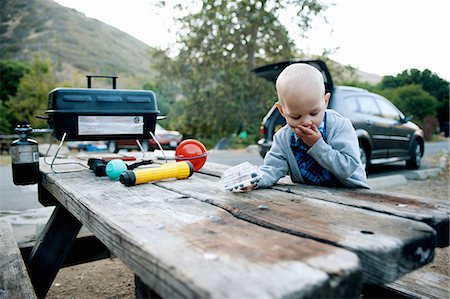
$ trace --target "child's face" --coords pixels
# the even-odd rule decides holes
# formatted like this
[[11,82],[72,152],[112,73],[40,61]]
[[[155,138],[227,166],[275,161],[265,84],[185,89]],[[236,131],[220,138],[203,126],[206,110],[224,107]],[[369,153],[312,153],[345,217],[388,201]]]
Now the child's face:
[[313,124],[318,128],[323,120],[325,110],[328,104],[330,94],[328,93],[324,96],[320,96],[317,92],[312,93],[310,92],[300,93],[293,91],[292,92],[286,93],[277,105],[278,108],[290,127],[295,128],[301,126],[311,129]]

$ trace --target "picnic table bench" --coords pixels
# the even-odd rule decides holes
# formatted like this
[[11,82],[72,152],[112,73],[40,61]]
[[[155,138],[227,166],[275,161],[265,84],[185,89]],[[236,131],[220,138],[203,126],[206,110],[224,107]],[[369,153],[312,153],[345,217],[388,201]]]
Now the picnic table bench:
[[34,246],[27,263],[28,271],[38,297],[44,297],[72,245],[81,226],[86,226],[106,247],[135,273],[138,283],[164,297],[173,298],[242,298],[321,297],[325,298],[360,297],[362,284],[384,285],[432,261],[435,246],[448,247],[449,202],[365,190],[322,188],[293,184],[283,180],[271,189],[263,189],[245,193],[234,193],[222,191],[219,177],[228,166],[209,163],[186,180],[169,180],[129,187],[105,177],[97,177],[89,170],[54,174],[47,165],[41,162],[40,201],[45,204],[54,203],[56,207],[46,227]]
[[10,223],[6,221],[0,220],[0,267],[1,271],[0,278],[0,298],[15,298],[32,299],[37,297],[34,291],[18,246],[18,245],[13,236],[12,229]]

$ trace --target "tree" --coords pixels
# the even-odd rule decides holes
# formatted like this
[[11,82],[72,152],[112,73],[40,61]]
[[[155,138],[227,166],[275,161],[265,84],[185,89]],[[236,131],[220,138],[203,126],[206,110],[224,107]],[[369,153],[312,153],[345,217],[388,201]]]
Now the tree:
[[435,107],[441,127],[442,128],[446,122],[449,123],[449,82],[446,81],[427,69],[422,72],[416,69],[409,69],[395,76],[385,76],[380,83],[380,87],[384,89],[389,88],[394,88],[414,84],[420,85],[422,89],[437,99],[438,103]]
[[6,107],[4,106],[3,102],[0,101],[0,134],[6,134],[11,133],[12,129],[10,125],[8,115],[8,111]]
[[42,58],[35,56],[30,66],[29,72],[23,76],[20,80],[16,95],[10,98],[7,103],[9,110],[17,121],[21,121],[25,120],[29,122],[31,126],[35,128],[44,126],[46,122],[33,116],[38,115],[43,115],[47,107],[47,100],[49,91],[56,87],[56,79],[51,62]]
[[13,129],[14,116],[10,113],[7,107],[7,103],[8,99],[16,95],[20,79],[29,71],[28,65],[22,62],[5,60],[7,61],[0,61],[0,128],[0,132],[5,134],[12,133]]
[[380,83],[380,88],[394,88],[403,86],[407,85],[416,84],[421,85],[424,90],[433,96],[437,99],[449,99],[449,89],[448,82],[438,76],[432,72],[430,70],[426,69],[422,72],[416,69],[408,69],[400,73],[395,76],[387,76],[383,77]]
[[436,116],[436,108],[438,105],[437,99],[422,89],[421,85],[405,85],[407,86],[402,86],[395,89],[397,97],[391,98],[394,104],[407,115],[413,116],[415,120],[419,125],[423,126],[425,117],[430,116]]
[[176,129],[188,135],[210,138],[218,138],[233,133],[239,128],[243,128],[256,136],[262,116],[275,101],[275,94],[273,85],[255,77],[251,70],[259,65],[280,60],[293,59],[297,52],[293,42],[286,29],[279,20],[280,11],[289,7],[296,9],[298,25],[305,30],[308,29],[311,17],[320,13],[324,7],[314,0],[305,0],[297,1],[285,0],[261,1],[245,0],[237,1],[203,0],[200,11],[188,15],[179,19],[182,25],[179,41],[181,46],[179,54],[174,60],[165,58],[165,53],[157,53],[160,63],[157,68],[161,75],[179,82],[181,99],[175,103],[174,111],[183,112],[176,116]]
[[167,96],[164,92],[160,87],[164,85],[156,83],[148,82],[143,85],[143,89],[153,91],[155,94],[156,100],[157,98],[158,110],[159,110],[161,115],[166,115],[169,113],[170,109],[170,102],[167,98]]
[[8,97],[13,96],[16,94],[20,78],[28,71],[28,66],[22,62],[6,60],[7,61],[0,61],[0,87],[1,85],[0,92],[0,98],[2,103],[7,101]]

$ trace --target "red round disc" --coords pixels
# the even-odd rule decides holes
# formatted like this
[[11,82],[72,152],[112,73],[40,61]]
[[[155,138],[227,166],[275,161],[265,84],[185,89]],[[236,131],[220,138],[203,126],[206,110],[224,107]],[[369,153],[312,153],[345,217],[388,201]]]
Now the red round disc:
[[194,167],[194,171],[197,171],[205,164],[207,156],[207,151],[204,145],[200,142],[194,139],[186,139],[180,143],[176,149],[175,154],[175,158],[177,162],[182,161],[190,161]]

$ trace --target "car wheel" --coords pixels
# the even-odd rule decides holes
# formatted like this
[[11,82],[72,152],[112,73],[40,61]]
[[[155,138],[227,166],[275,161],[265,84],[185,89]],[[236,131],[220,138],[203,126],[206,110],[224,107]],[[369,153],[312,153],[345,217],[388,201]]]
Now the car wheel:
[[369,156],[367,150],[364,146],[360,145],[359,147],[360,153],[360,159],[363,167],[367,174],[368,171],[369,161]]
[[418,140],[415,140],[411,151],[411,156],[410,160],[407,160],[406,163],[406,167],[409,169],[419,169],[419,168],[421,164],[422,153],[421,150],[421,146]]
[[118,153],[119,149],[118,150],[117,145],[115,141],[109,141],[108,146],[108,151],[114,153]]

